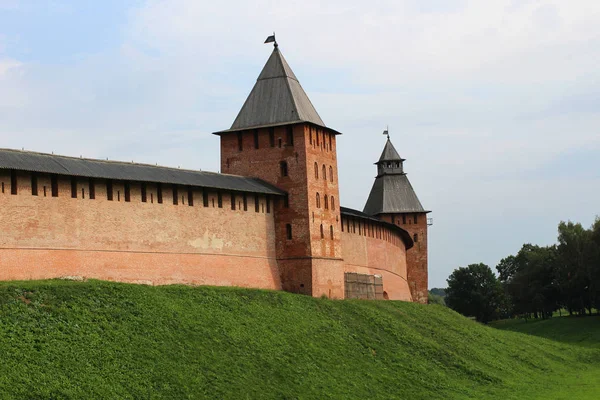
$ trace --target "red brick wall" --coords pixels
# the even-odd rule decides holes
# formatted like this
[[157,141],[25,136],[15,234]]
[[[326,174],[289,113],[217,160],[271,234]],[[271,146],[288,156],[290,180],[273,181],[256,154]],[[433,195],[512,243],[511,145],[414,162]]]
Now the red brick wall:
[[[239,150],[238,133],[230,133],[221,136],[221,167],[223,172],[245,176],[258,177],[283,189],[289,194],[289,208],[284,207],[282,201],[277,205],[275,214],[277,245],[277,255],[282,276],[282,285],[285,290],[317,296],[325,295],[337,298],[343,298],[343,271],[340,226],[338,178],[335,135],[324,129],[311,127],[307,124],[297,124],[293,126],[293,146],[287,143],[287,125],[274,128],[275,145],[271,148],[268,128],[258,130],[259,147],[255,147],[254,130],[242,132],[243,150]],[[288,162],[288,176],[281,176],[280,161]],[[292,224],[292,240],[286,240],[286,224]],[[318,178],[314,171],[315,161],[319,167]],[[325,195],[328,200],[328,209],[325,208]],[[320,206],[317,206],[317,192],[320,199]],[[322,170],[324,165],[326,172],[324,177]],[[333,208],[331,202],[332,196],[335,202]],[[323,237],[321,237],[321,225],[323,225]],[[333,227],[333,240],[330,232]]]
[[428,239],[427,234],[428,230],[426,213],[416,213],[417,219],[417,223],[414,222],[415,213],[408,213],[404,214],[386,214],[379,216],[383,220],[395,224],[406,230],[413,238],[417,235],[413,248],[409,249],[406,254],[407,260],[407,277],[413,298],[420,303],[427,303],[428,295]]
[[[384,228],[380,228],[368,223],[366,231],[364,223],[359,220],[346,221],[344,217],[344,231],[342,235],[342,241],[344,252],[344,264],[345,272],[354,272],[365,274],[382,276],[384,291],[390,300],[412,301],[411,293],[407,279],[406,250],[402,239],[396,234]],[[348,221],[350,227],[350,232],[348,232]],[[352,221],[356,225],[352,229]]]
[[[282,289],[276,259],[273,211],[266,213],[266,196],[260,196],[259,213],[255,212],[254,197],[248,194],[248,211],[231,210],[230,192],[222,193],[223,208],[219,208],[216,192],[209,192],[209,207],[204,207],[201,188],[193,189],[194,206],[188,206],[187,188],[179,187],[179,205],[173,205],[172,187],[163,184],[163,204],[157,204],[156,185],[148,184],[147,203],[141,203],[141,184],[131,182],[131,202],[125,202],[123,183],[113,182],[114,201],[107,201],[105,182],[97,181],[94,200],[90,199],[87,179],[78,179],[77,198],[71,198],[70,177],[59,178],[59,197],[51,197],[50,176],[40,175],[38,179],[38,196],[31,195],[30,174],[18,173],[18,195],[10,195],[10,175],[8,171],[0,171],[0,182],[4,184],[4,193],[0,193],[0,214],[3,225],[3,233],[0,237],[0,280],[51,278],[65,276],[79,276],[102,279],[157,284],[182,283]],[[241,202],[242,194],[237,193],[236,201]],[[85,189],[85,198],[81,198],[81,189]],[[45,198],[43,186],[47,186]]]

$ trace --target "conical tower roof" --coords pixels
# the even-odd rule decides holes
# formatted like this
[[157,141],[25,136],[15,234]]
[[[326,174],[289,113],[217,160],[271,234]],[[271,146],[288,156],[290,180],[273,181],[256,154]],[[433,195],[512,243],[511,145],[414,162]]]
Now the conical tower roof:
[[400,156],[388,137],[387,141],[378,162],[389,161],[404,161]]
[[282,125],[293,123],[308,122],[322,127],[326,127],[292,70],[279,49],[275,47],[259,76],[253,88],[232,125],[230,129],[216,133],[218,134],[249,129]]
[[[369,215],[373,216],[390,213],[429,212],[424,209],[415,192],[407,176],[403,171],[402,164],[405,160],[401,158],[388,137],[388,139],[378,162],[379,171],[364,208],[363,212]],[[395,166],[400,164],[400,169]],[[391,167],[386,166],[391,163]]]

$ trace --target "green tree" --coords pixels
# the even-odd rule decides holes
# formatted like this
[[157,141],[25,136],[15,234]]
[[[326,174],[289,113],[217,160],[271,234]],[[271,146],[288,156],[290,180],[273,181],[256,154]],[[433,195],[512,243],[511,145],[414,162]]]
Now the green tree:
[[570,313],[576,313],[585,314],[586,308],[591,314],[592,306],[598,302],[597,296],[596,277],[597,273],[596,260],[597,249],[595,243],[595,233],[598,223],[597,221],[592,229],[586,230],[580,223],[566,222],[561,222],[558,227],[558,242],[559,260],[557,274],[562,298]]
[[447,280],[448,286],[445,300],[447,305],[454,310],[466,316],[474,317],[481,322],[486,323],[494,319],[498,314],[502,294],[500,285],[492,270],[487,265],[480,263],[458,268],[450,276]]

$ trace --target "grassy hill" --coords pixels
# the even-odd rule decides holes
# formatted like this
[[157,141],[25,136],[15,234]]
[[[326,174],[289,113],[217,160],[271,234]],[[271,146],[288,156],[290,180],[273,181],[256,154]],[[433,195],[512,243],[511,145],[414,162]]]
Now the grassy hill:
[[[0,399],[9,398],[157,398],[173,399],[196,398],[322,398],[502,399],[595,399],[600,391],[600,333],[598,325],[590,324],[585,346],[569,339],[580,334],[582,329],[550,339],[527,334],[483,326],[460,316],[445,307],[386,301],[333,301],[277,292],[228,288],[170,286],[156,287],[100,282],[37,281],[0,283]],[[563,318],[558,324],[571,324],[571,319]]]

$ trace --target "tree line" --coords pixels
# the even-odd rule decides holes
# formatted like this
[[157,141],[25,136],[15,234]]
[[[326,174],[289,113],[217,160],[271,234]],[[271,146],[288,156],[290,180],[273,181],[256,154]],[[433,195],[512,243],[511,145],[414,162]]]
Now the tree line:
[[525,243],[517,254],[505,257],[496,265],[497,277],[489,266],[481,263],[458,268],[447,279],[448,286],[445,292],[445,304],[463,315],[474,317],[479,321],[486,323],[492,320],[512,317],[535,318],[550,318],[555,311],[564,309],[570,314],[582,315],[600,313],[600,217],[588,230],[579,223],[561,222],[558,226],[558,243],[551,246],[539,246]]

